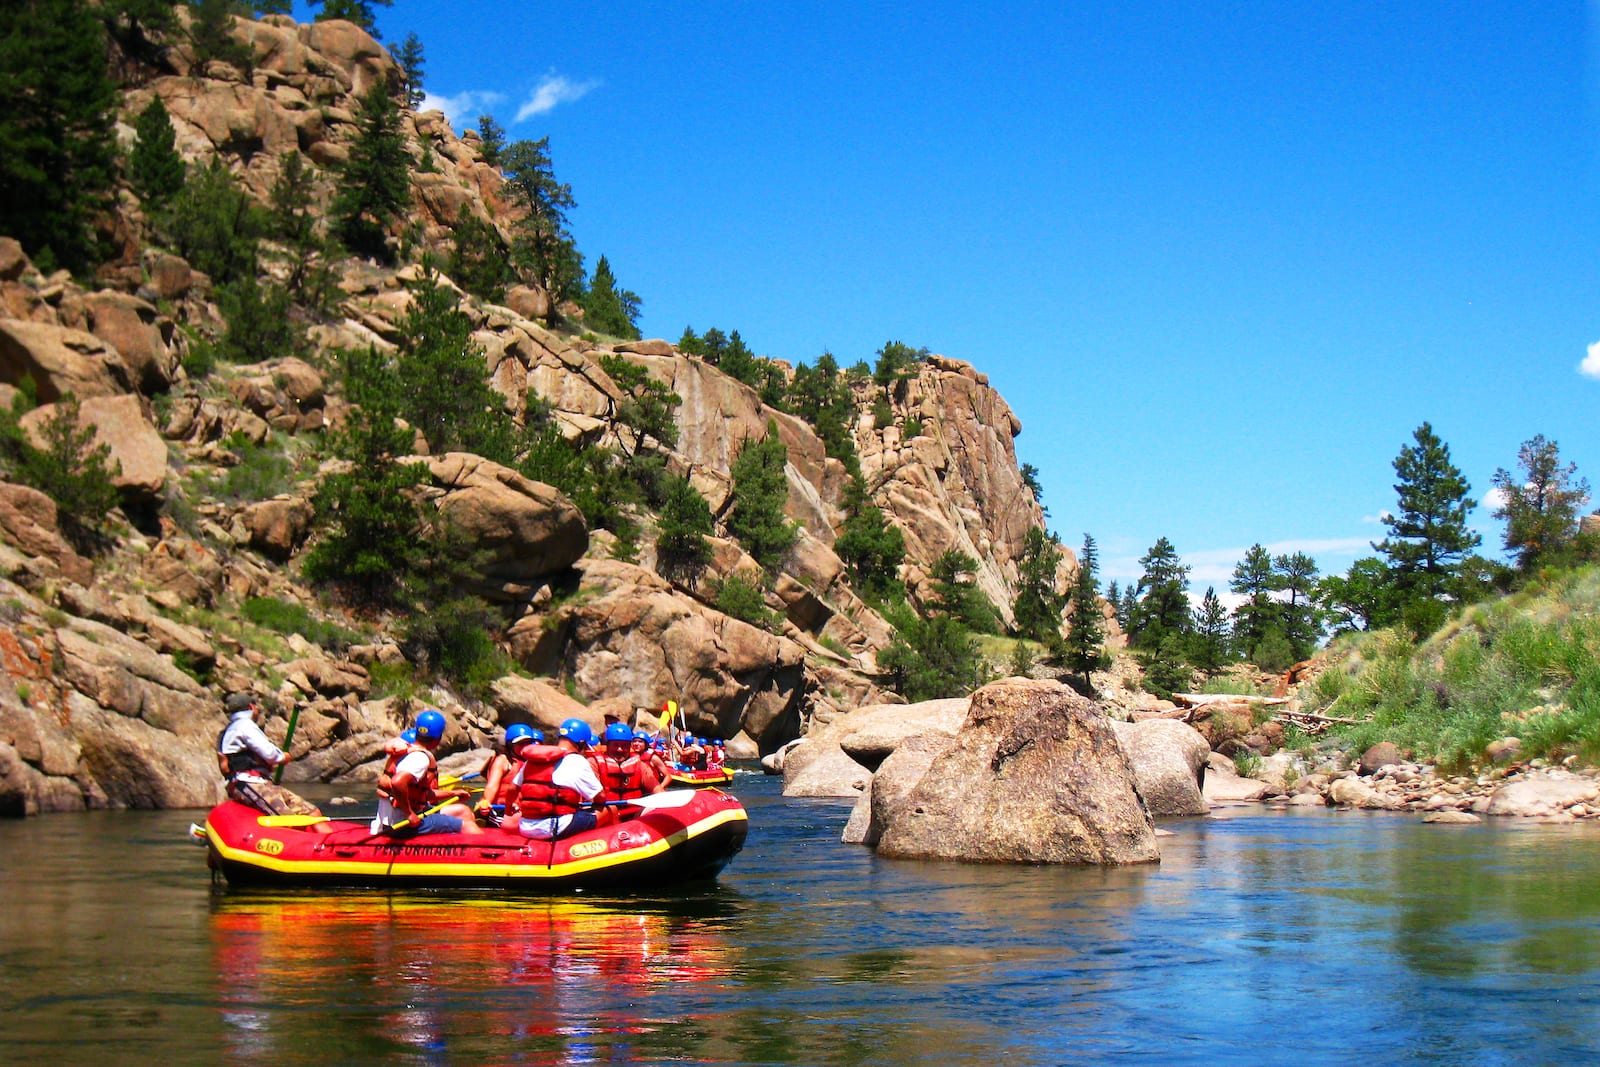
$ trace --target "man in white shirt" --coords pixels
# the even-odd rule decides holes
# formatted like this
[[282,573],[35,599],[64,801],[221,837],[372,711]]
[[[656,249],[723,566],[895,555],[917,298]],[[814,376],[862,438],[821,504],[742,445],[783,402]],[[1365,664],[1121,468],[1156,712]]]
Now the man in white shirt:
[[[399,760],[392,774],[389,792],[380,795],[378,815],[372,824],[372,833],[387,833],[394,836],[414,836],[443,833],[479,834],[483,832],[467,806],[459,801],[466,795],[463,791],[440,792],[437,788],[436,762],[432,754],[442,739],[446,724],[443,713],[428,708],[418,715],[414,728],[417,746]],[[440,800],[454,800],[441,805]]]
[[[275,745],[260,728],[259,721],[263,710],[260,701],[251,693],[243,691],[230,694],[224,704],[230,720],[219,736],[217,750],[219,769],[227,781],[227,792],[230,798],[268,814],[295,814],[321,816],[320,810],[294,793],[271,780],[272,770],[288,762],[291,757]],[[318,823],[316,828],[325,831],[326,827]]]
[[519,788],[519,834],[535,840],[554,840],[595,828],[600,823],[591,805],[603,795],[603,788],[592,766],[581,752],[595,741],[593,732],[584,721],[573,718],[562,723],[557,744],[560,754],[554,758],[543,757],[550,746],[522,746],[519,752],[540,752],[539,758],[529,758],[520,767],[514,779]]

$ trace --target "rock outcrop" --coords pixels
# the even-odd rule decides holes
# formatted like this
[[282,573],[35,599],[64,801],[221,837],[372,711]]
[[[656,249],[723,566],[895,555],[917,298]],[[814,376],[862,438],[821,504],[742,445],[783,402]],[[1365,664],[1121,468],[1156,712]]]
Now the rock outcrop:
[[1114,722],[1113,726],[1133,768],[1135,786],[1151,815],[1157,817],[1184,816],[1204,814],[1209,806],[1202,791],[1210,748],[1199,732],[1187,724],[1171,720],[1154,719],[1138,722]]
[[974,692],[969,713],[957,737],[932,762],[919,782],[888,808],[878,852],[891,857],[997,862],[1123,865],[1158,861],[1154,830],[1133,786],[1133,772],[1103,710],[1060,683],[1007,678]]

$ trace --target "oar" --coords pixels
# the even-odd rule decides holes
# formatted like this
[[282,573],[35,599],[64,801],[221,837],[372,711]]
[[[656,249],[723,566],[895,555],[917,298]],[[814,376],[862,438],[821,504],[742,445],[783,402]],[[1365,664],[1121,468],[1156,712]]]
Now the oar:
[[[284,742],[282,748],[285,753],[289,751],[297,723],[300,710],[300,704],[297,700],[292,710],[289,718]],[[285,764],[280,764],[275,770],[273,780],[275,784],[281,784]]]
[[448,786],[458,784],[465,781],[481,777],[481,771],[476,771],[463,775],[447,775],[439,777],[439,786]]

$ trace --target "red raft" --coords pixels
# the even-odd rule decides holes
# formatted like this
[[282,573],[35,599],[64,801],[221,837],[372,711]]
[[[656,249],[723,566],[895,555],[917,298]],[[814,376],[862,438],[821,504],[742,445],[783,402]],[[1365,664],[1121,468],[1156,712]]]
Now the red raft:
[[710,787],[719,787],[731,784],[734,778],[734,773],[732,769],[725,766],[720,768],[709,768],[701,770],[691,770],[674,767],[668,771],[668,784],[676,788],[689,788],[700,789]]
[[320,820],[303,816],[265,816],[254,809],[228,800],[211,811],[205,825],[209,867],[222,873],[231,886],[489,889],[522,894],[562,893],[579,889],[647,893],[676,883],[713,879],[742,847],[749,827],[746,812],[735,798],[716,790],[677,790],[648,797],[624,807],[624,821],[552,842],[525,839],[513,830],[487,829],[482,835],[436,834],[402,839],[372,835],[366,823],[331,820],[337,829],[329,833],[314,833],[309,824]]

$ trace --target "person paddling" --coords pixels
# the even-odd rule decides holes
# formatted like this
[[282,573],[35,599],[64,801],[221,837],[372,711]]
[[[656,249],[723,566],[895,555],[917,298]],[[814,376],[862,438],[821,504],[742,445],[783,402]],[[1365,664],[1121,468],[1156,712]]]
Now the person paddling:
[[503,737],[502,751],[494,753],[486,762],[481,771],[485,784],[483,793],[474,809],[474,813],[480,822],[498,824],[494,809],[497,805],[504,813],[514,810],[518,787],[513,780],[518,758],[515,750],[523,743],[543,744],[544,736],[542,732],[524,724],[516,723],[506,727]]
[[[414,727],[416,739],[410,750],[396,763],[387,797],[380,793],[378,814],[372,825],[372,832],[405,837],[445,833],[482,834],[470,808],[458,801],[466,795],[465,791],[439,792],[435,751],[442,739],[446,724],[444,714],[429,708],[419,714]],[[441,804],[442,799],[456,802]]]
[[524,761],[515,776],[518,786],[519,833],[524,837],[537,840],[554,840],[592,829],[601,824],[601,815],[612,816],[609,811],[595,812],[591,805],[603,799],[603,787],[584,752],[595,740],[592,730],[582,719],[571,718],[561,724],[557,742],[554,746],[526,744],[519,746]]
[[[321,817],[320,809],[288,789],[270,780],[272,770],[289,762],[290,755],[277,747],[260,728],[259,721],[263,713],[262,705],[254,694],[242,691],[229,694],[223,706],[230,720],[218,737],[217,752],[219,769],[227,781],[226,792],[231,799],[269,815],[292,814]],[[332,828],[326,823],[313,823],[311,829],[325,834]]]

